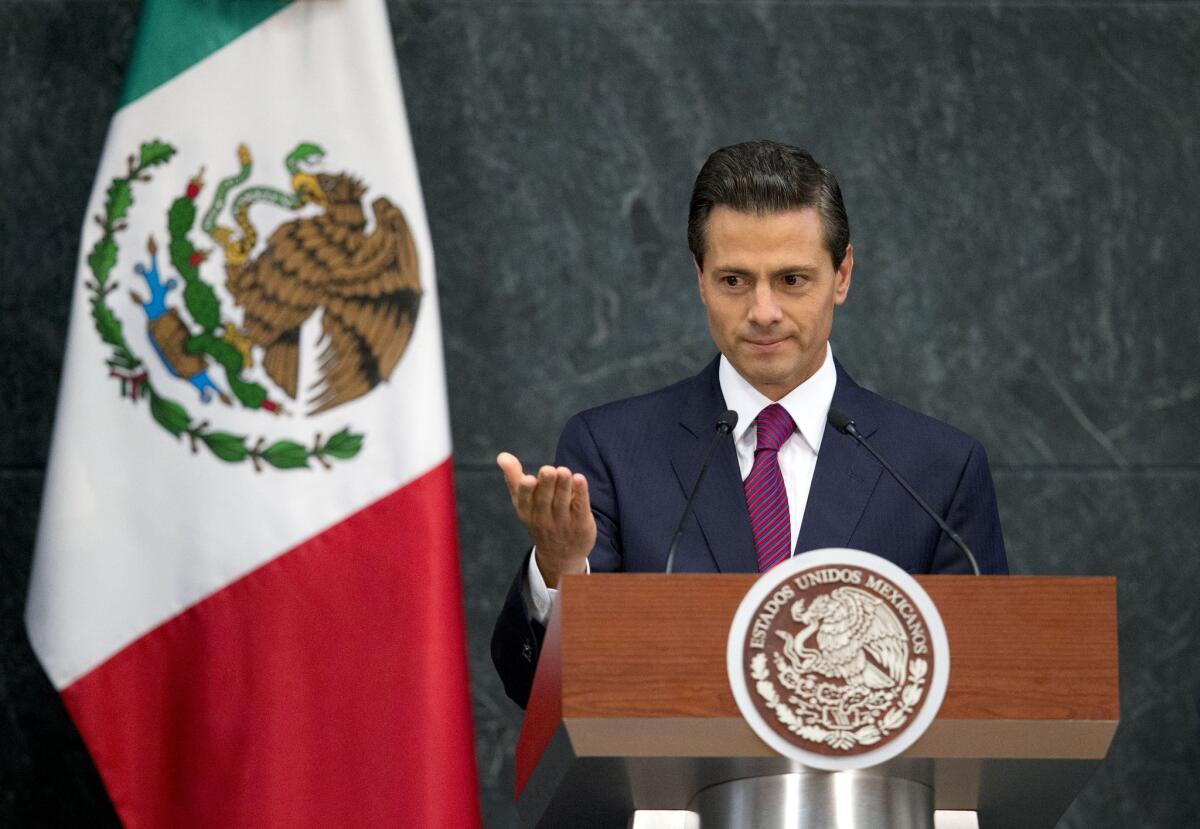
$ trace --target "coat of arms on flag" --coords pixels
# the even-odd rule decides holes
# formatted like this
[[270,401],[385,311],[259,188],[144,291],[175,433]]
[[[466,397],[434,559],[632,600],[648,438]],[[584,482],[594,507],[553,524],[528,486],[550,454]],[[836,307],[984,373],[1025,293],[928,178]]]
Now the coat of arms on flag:
[[[287,469],[351,459],[360,451],[364,436],[347,427],[327,436],[316,433],[310,441],[282,438],[271,441],[214,427],[213,402],[280,415],[294,410],[318,414],[364,395],[389,378],[409,343],[422,295],[415,244],[402,210],[384,195],[372,201],[373,227],[368,233],[363,200],[366,184],[345,173],[318,172],[325,150],[310,142],[301,142],[281,161],[290,181],[288,190],[252,183],[253,158],[247,144],[237,146],[238,170],[218,181],[208,201],[203,170],[188,178],[168,207],[149,206],[163,213],[164,261],[154,235],[148,235],[143,260],[128,266],[141,284],[129,294],[144,314],[146,334],[165,379],[152,381],[148,361],[130,345],[112,299],[119,283],[113,273],[122,259],[121,238],[136,203],[135,189],[169,164],[177,149],[167,142],[150,139],[127,157],[127,170],[108,184],[103,210],[94,219],[103,231],[87,257],[91,311],[98,336],[113,349],[106,363],[124,395],[147,398],[154,421],[175,436],[186,435],[194,451],[202,445],[220,460]],[[315,315],[320,316],[320,361],[306,401],[300,387],[302,325]],[[200,414],[166,388],[168,377],[192,385]],[[219,285],[206,281],[206,270],[221,267]],[[265,232],[259,225],[272,217],[277,224]]]

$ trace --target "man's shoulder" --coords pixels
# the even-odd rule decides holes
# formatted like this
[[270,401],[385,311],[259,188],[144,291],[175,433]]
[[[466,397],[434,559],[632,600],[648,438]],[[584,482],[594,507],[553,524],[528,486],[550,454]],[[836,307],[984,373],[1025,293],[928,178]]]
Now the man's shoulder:
[[871,440],[894,444],[920,445],[921,451],[959,456],[972,451],[981,444],[976,438],[959,428],[859,385],[842,371],[839,375],[839,387],[834,397],[833,408],[839,408],[861,427],[869,427]]
[[581,411],[572,417],[571,421],[582,421],[591,429],[628,428],[631,424],[650,429],[665,425],[676,426],[680,417],[691,413],[691,408],[695,406],[711,407],[713,403],[720,405],[720,394],[716,379],[715,360],[697,374],[652,391],[612,401]]

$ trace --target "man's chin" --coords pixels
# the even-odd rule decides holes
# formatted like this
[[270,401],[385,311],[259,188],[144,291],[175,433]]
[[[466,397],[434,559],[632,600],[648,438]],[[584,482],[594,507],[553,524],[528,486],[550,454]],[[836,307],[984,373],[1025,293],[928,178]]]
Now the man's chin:
[[768,389],[774,391],[786,387],[794,387],[795,384],[790,382],[795,373],[779,370],[773,370],[769,367],[759,366],[747,366],[743,368],[735,365],[734,367],[743,378],[757,389],[766,394]]
[[755,348],[742,355],[738,371],[744,370],[743,375],[748,377],[752,375],[777,381],[784,380],[789,375],[794,373],[797,362],[797,356],[792,349],[779,348],[775,349],[759,349]]
[[730,361],[736,371],[754,387],[768,396],[777,399],[802,383],[807,378],[800,366],[801,357],[792,350],[778,354],[740,354],[737,361]]

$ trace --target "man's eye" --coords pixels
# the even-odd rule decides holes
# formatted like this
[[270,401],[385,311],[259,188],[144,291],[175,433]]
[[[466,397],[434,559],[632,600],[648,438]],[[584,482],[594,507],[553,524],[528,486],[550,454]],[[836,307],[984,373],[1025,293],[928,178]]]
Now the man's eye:
[[796,274],[788,274],[783,277],[784,282],[787,286],[794,287],[803,284],[804,280],[803,276]]
[[740,276],[732,275],[727,275],[722,278],[722,282],[729,287],[738,287],[743,284],[743,280]]

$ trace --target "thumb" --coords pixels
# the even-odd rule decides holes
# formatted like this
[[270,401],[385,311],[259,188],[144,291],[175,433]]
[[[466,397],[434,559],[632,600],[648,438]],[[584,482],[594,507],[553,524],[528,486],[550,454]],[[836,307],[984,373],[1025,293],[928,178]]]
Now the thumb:
[[516,456],[508,452],[500,452],[496,459],[496,463],[501,470],[510,493],[514,491],[516,487],[523,475],[523,468],[521,463]]

